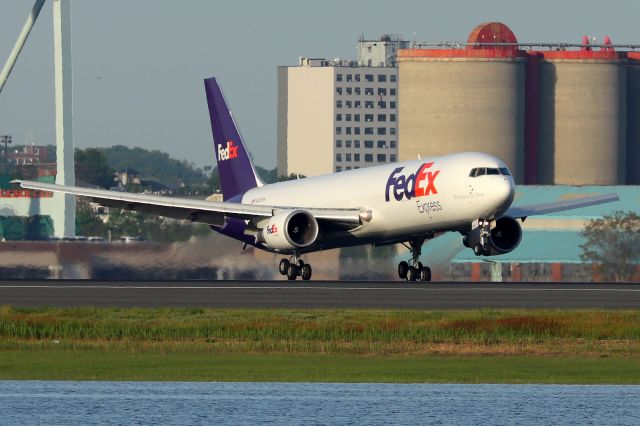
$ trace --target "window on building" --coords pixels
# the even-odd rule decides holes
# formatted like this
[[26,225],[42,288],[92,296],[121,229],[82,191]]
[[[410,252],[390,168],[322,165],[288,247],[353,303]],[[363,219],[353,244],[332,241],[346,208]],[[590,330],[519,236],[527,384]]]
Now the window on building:
[[352,101],[346,101],[345,104],[346,108],[352,108]]
[[352,144],[352,141],[351,140],[347,140],[345,143],[346,148],[351,148]]
[[342,102],[343,101],[339,100],[337,101],[336,102],[336,107],[338,108],[342,108]]
[[360,82],[361,81],[361,77],[360,74],[356,74],[355,73],[354,78],[356,82]]
[[365,120],[365,122],[373,122],[374,116],[373,114],[365,114],[364,118]]
[[397,76],[395,74],[391,74],[393,75],[390,75],[390,82],[396,82],[397,80]]
[[342,93],[342,89],[341,87],[337,87],[336,90],[336,94],[338,95],[342,95],[343,91]]
[[336,81],[341,82],[343,78],[342,74],[337,74],[336,77]]
[[386,131],[387,129],[383,127],[381,127],[377,129],[377,134],[380,135],[386,135],[387,132]]
[[387,104],[386,101],[379,101],[378,103],[378,107],[382,109],[386,109],[387,108]]
[[364,161],[370,163],[368,162],[373,162],[373,154],[365,154],[364,157]]
[[342,155],[339,153],[338,152],[335,156],[336,160],[336,162],[341,162],[342,160]]
[[365,140],[364,143],[365,148],[372,149],[374,144],[373,141],[374,140]]
[[346,93],[347,95],[351,95],[352,93],[352,89],[351,87],[347,87],[346,89]]
[[395,154],[390,154],[389,159],[390,162],[395,162],[397,161],[396,156]]
[[360,148],[360,140],[354,140],[354,147],[356,148]]
[[378,77],[378,82],[386,82],[387,80],[386,75],[384,74],[379,74]]
[[374,77],[373,74],[366,74],[365,77],[365,81],[368,82],[372,82],[374,81]]
[[365,130],[365,134],[368,135],[372,135],[374,134],[373,127],[366,127]]
[[336,121],[342,121],[342,114],[336,114]]
[[354,130],[354,134],[359,135],[361,134],[361,130],[360,127],[355,127]]
[[352,74],[347,74],[346,76],[346,80],[347,82],[351,82],[352,80]]
[[396,135],[396,128],[394,127],[392,127],[388,130],[390,130],[390,135]]
[[382,140],[378,140],[380,141],[377,141],[377,148],[383,149],[381,148],[386,148],[386,141]]
[[336,148],[341,148],[342,146],[342,140],[336,140]]
[[386,154],[377,154],[377,162],[386,162]]
[[354,101],[354,108],[361,108],[361,101]]
[[346,133],[347,135],[352,134],[352,127],[346,127]]
[[377,119],[380,122],[385,122],[386,120],[386,115],[384,114],[378,114]]
[[336,172],[340,172],[342,171],[342,167],[338,166],[336,166]]
[[396,109],[396,103],[395,101],[391,101],[390,104],[390,108],[395,109]]
[[373,95],[374,93],[374,89],[372,88],[365,88],[365,95]]
[[345,121],[352,121],[352,115],[350,114],[345,114]]
[[396,142],[395,140],[391,140],[390,143],[390,148],[395,149],[396,147]]
[[395,96],[396,94],[396,89],[394,88],[390,88],[389,92],[391,96]]
[[348,166],[347,165],[346,170],[351,170],[351,168],[352,167]]
[[359,153],[355,153],[354,156],[354,162],[359,162],[360,160],[360,155]]
[[359,122],[360,120],[360,114],[354,114],[354,121]]
[[354,90],[355,95],[361,95],[361,88],[357,87]]
[[396,114],[390,114],[389,117],[389,121],[394,122],[396,121]]
[[352,155],[350,153],[346,153],[348,154],[345,154],[345,161],[347,162],[351,162],[352,160]]
[[374,108],[374,101],[365,101],[365,108]]
[[387,89],[385,88],[378,88],[378,93],[376,93],[380,96],[384,96],[387,95]]
[[338,135],[342,134],[342,128],[340,127],[336,127],[335,129],[335,133]]

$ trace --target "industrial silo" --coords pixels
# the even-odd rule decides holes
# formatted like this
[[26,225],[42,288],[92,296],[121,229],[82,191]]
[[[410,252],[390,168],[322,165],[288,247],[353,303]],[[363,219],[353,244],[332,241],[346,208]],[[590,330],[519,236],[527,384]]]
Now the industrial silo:
[[540,184],[593,185],[609,185],[624,184],[625,179],[627,84],[624,54],[612,51],[562,51],[542,52],[543,59],[540,64],[539,93],[538,180]]
[[471,33],[468,49],[408,49],[399,51],[399,86],[398,90],[399,142],[398,147],[400,160],[416,159],[418,155],[431,156],[467,151],[481,151],[502,159],[509,167],[518,183],[522,183],[524,158],[524,120],[525,54],[514,46],[491,46],[482,43],[516,43],[515,37],[504,24],[493,23],[480,25]]
[[627,79],[627,180],[626,184],[640,185],[640,52],[628,52]]

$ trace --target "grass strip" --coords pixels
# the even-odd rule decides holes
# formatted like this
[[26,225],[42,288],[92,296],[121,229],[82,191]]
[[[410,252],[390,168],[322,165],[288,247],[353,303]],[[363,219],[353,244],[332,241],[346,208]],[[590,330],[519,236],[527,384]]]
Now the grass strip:
[[551,358],[524,356],[501,357],[497,356],[415,356],[369,357],[341,355],[293,355],[178,353],[82,352],[63,350],[47,351],[4,351],[0,353],[0,376],[4,379],[27,380],[104,380],[161,381],[253,381],[314,382],[438,383],[544,383],[567,384],[640,384],[640,361],[633,359],[562,357]]

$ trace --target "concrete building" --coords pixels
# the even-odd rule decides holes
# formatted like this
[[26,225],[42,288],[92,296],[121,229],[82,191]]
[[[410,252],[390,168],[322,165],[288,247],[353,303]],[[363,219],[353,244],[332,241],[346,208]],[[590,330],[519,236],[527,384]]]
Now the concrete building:
[[384,36],[378,41],[358,41],[358,61],[301,58],[297,67],[282,66],[278,70],[278,176],[296,174],[312,176],[366,167],[378,164],[397,161],[397,100],[398,74],[395,66],[396,52],[409,44],[397,38]]
[[[592,46],[586,36],[581,44],[551,43],[547,45],[519,43],[511,30],[504,24],[494,22],[479,25],[471,33],[466,44],[444,46],[424,43],[417,47],[399,50],[398,131],[399,161],[408,160],[420,155],[439,155],[462,151],[483,151],[499,157],[508,164],[518,184],[615,185],[640,183],[640,173],[637,165],[640,159],[639,113],[640,109],[639,55],[632,51],[617,51],[607,36],[601,46]],[[629,45],[622,48],[635,48],[639,46]]]

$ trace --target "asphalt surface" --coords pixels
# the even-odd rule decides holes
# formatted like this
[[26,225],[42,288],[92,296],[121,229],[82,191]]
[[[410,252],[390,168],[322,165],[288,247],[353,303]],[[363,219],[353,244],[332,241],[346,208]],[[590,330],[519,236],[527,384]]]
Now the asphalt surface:
[[50,306],[60,307],[83,306],[136,307],[209,307],[232,308],[376,308],[431,309],[518,308],[579,308],[634,309],[640,308],[640,283],[628,284],[504,283],[426,283],[386,282],[270,281],[266,282],[228,281],[135,281],[41,280],[0,280],[0,304],[21,307]]

